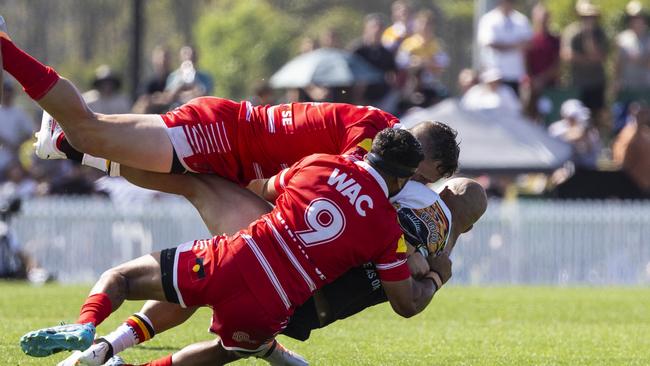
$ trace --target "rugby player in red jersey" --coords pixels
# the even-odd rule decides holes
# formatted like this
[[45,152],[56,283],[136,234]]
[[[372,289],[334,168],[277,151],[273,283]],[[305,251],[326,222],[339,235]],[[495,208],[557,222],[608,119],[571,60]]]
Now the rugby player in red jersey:
[[[417,314],[428,304],[441,281],[438,273],[430,272],[416,280],[411,277],[405,258],[406,247],[397,219],[397,215],[388,198],[398,192],[414,172],[422,158],[421,148],[413,136],[403,130],[387,129],[378,134],[369,153],[363,161],[343,156],[311,155],[280,174],[265,189],[264,197],[277,203],[272,211],[232,237],[219,236],[208,240],[196,241],[139,258],[105,272],[93,289],[82,309],[77,325],[42,330],[26,335],[22,341],[23,349],[31,349],[32,354],[45,355],[57,350],[64,344],[74,343],[84,328],[90,332],[126,299],[153,299],[178,303],[184,306],[210,305],[214,312],[212,330],[220,336],[219,362],[227,362],[241,357],[240,353],[264,355],[272,348],[274,336],[283,329],[295,308],[306,301],[315,291],[350,269],[369,261],[375,262],[386,295],[396,313],[406,317]],[[151,365],[197,364],[181,357],[169,356],[156,361]]]

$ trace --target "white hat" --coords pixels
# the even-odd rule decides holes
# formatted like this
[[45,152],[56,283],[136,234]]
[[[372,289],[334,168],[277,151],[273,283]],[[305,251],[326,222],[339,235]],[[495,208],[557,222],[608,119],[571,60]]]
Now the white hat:
[[579,16],[583,16],[587,17],[594,16],[600,16],[600,8],[589,0],[577,0],[575,7],[576,11]]
[[500,80],[503,78],[501,73],[498,69],[494,68],[490,68],[481,73],[480,78],[480,80],[484,83],[488,83]]
[[569,118],[574,119],[580,122],[585,123],[589,120],[590,116],[590,111],[580,100],[574,99],[569,99],[561,105],[560,113],[562,117],[566,119]]
[[632,17],[645,15],[644,14],[644,10],[643,5],[640,1],[636,0],[632,0],[627,4],[625,8],[626,12],[627,15]]

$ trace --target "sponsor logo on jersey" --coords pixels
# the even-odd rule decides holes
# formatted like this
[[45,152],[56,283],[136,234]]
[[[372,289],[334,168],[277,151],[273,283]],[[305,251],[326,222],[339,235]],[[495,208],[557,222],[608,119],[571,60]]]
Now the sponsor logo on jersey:
[[206,276],[206,274],[204,264],[204,259],[202,258],[197,257],[194,261],[189,263],[191,273],[190,277],[192,282],[197,282],[203,280]]
[[362,186],[353,178],[348,178],[347,173],[341,173],[340,170],[335,168],[328,179],[328,185],[332,186],[342,195],[348,199],[351,205],[353,205],[357,213],[361,216],[366,216],[366,209],[372,209],[374,205],[372,198],[369,196],[361,193]]
[[437,202],[432,205],[421,209],[414,209],[412,210],[421,221],[428,229],[428,238],[427,243],[430,253],[439,253],[443,248],[446,242],[446,239],[449,233],[449,222],[442,208],[438,202]]
[[282,111],[281,112],[281,117],[282,125],[284,126],[288,126],[293,124],[292,110],[284,110]]
[[232,335],[232,339],[237,342],[245,342],[254,343],[250,341],[250,336],[248,333],[241,331],[235,331]]

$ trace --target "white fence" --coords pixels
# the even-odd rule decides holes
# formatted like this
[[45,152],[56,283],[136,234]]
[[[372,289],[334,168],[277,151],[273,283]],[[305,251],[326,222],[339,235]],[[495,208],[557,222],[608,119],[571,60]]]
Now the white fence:
[[[514,203],[492,201],[486,214],[471,232],[462,236],[454,252],[454,284],[538,284],[561,285],[587,284],[600,285],[637,285],[650,283],[650,202],[595,201],[591,202],[521,201]],[[21,214],[12,220],[12,226],[23,246],[63,282],[93,281],[107,268],[146,253],[172,246],[190,240],[209,236],[196,211],[184,201],[156,202],[136,206],[118,207],[105,200],[48,198],[25,202]]]

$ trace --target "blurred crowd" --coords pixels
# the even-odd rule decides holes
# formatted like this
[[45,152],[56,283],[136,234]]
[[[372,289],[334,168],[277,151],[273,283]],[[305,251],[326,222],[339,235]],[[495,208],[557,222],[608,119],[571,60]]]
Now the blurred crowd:
[[[333,101],[376,106],[399,116],[415,109],[431,107],[446,98],[457,97],[463,108],[476,111],[495,110],[521,117],[523,123],[532,123],[547,130],[549,135],[571,144],[573,151],[572,164],[547,178],[548,182],[559,185],[578,171],[622,170],[626,190],[637,190],[630,197],[647,196],[650,191],[650,118],[645,112],[643,100],[650,95],[650,50],[649,13],[638,0],[630,1],[621,11],[624,15],[624,26],[614,37],[606,33],[600,23],[601,10],[589,0],[578,0],[575,5],[577,20],[555,35],[549,26],[552,15],[541,1],[528,12],[517,11],[526,5],[514,0],[500,0],[496,7],[481,16],[474,36],[479,48],[477,67],[464,69],[454,78],[456,85],[447,85],[442,81],[451,64],[468,60],[451,60],[446,50],[454,45],[444,45],[435,26],[441,15],[427,9],[415,9],[409,1],[399,0],[392,4],[390,16],[374,13],[366,16],[358,38],[347,46],[342,43],[336,29],[327,29],[317,38],[305,37],[299,41],[298,54],[305,54],[320,49],[339,49],[348,52],[380,72],[382,77],[371,82],[359,82],[335,87],[313,84],[276,91],[265,79],[251,86],[250,100],[257,105],[302,101]],[[16,84],[6,80],[0,116],[4,127],[0,131],[0,195],[21,197],[52,194],[100,194],[123,200],[150,199],[160,194],[134,188],[122,181],[105,178],[95,171],[64,161],[43,161],[34,158],[31,146],[33,133],[38,127],[39,119],[29,115],[15,104]],[[101,113],[163,113],[198,96],[213,95],[215,82],[207,71],[200,69],[196,48],[183,46],[176,55],[163,45],[153,48],[145,79],[140,82],[138,97],[134,102],[123,92],[121,75],[106,65],[99,66],[84,96],[93,111]],[[488,177],[494,195],[505,195],[509,185],[520,178]],[[613,60],[613,70],[606,69],[606,60]]]

